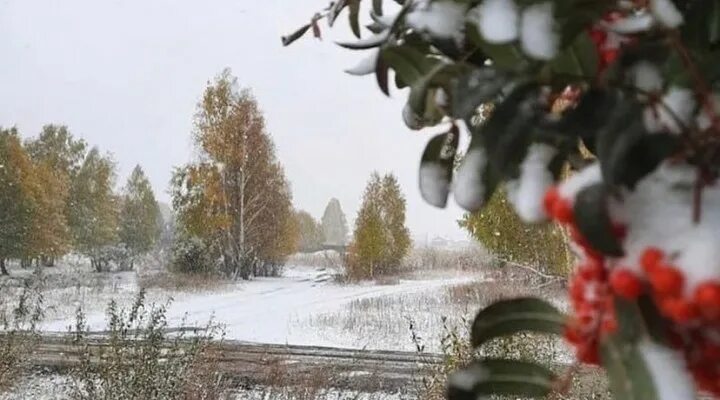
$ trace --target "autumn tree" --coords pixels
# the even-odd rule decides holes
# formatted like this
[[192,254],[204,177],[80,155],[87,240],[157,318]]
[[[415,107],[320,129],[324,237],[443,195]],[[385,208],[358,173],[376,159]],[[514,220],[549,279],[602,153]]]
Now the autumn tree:
[[116,244],[118,240],[118,200],[113,192],[115,176],[115,165],[110,157],[101,155],[97,148],[92,148],[86,156],[71,187],[71,197],[75,202],[70,209],[69,220],[71,230],[76,248],[82,253],[90,257],[93,266],[99,273],[105,265],[101,255],[105,247]]
[[124,188],[121,200],[119,231],[120,242],[124,244],[133,256],[141,255],[150,251],[158,240],[161,232],[162,217],[160,214],[160,210],[150,183],[141,167],[138,164],[132,172]]
[[47,265],[53,265],[55,257],[63,255],[70,247],[72,241],[68,225],[69,213],[75,201],[70,197],[71,193],[70,188],[82,164],[86,149],[86,145],[84,141],[74,138],[65,126],[53,125],[45,125],[38,137],[27,141],[25,145],[28,153],[33,161],[37,180],[34,191],[35,207],[31,241],[26,256],[31,258],[38,257]]
[[0,211],[0,263],[0,273],[7,276],[6,260],[22,257],[32,221],[31,197],[25,183],[31,179],[32,171],[32,161],[23,148],[16,129],[0,129]]
[[225,274],[247,279],[254,275],[261,275],[275,270],[292,250],[291,242],[283,236],[288,226],[287,220],[292,217],[290,188],[281,165],[276,158],[274,144],[265,127],[264,118],[255,99],[247,89],[239,89],[235,79],[226,69],[207,87],[199,104],[195,119],[194,139],[202,160],[177,170],[173,179],[173,203],[178,214],[179,230],[186,235],[197,237],[217,247]]
[[301,210],[295,211],[295,218],[298,224],[299,236],[298,250],[304,252],[310,252],[319,250],[322,247],[324,240],[323,230],[320,224],[308,212]]
[[347,242],[348,229],[345,215],[342,210],[339,200],[335,198],[332,198],[326,207],[321,220],[322,222],[322,230],[324,237],[324,243],[329,245],[340,246],[345,245]]
[[384,274],[390,273],[397,269],[402,259],[410,248],[411,242],[408,229],[405,225],[405,199],[401,192],[396,178],[392,174],[388,174],[383,177],[374,172],[367,184],[356,220],[348,261],[348,274],[354,279],[371,278]]

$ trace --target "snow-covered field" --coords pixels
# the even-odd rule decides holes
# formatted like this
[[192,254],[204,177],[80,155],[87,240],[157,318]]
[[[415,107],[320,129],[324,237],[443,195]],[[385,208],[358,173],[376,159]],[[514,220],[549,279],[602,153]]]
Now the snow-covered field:
[[[336,283],[332,278],[333,271],[324,268],[300,266],[287,267],[283,276],[276,278],[259,278],[222,287],[216,292],[191,293],[162,290],[148,290],[149,298],[156,302],[165,302],[172,298],[167,315],[172,325],[204,326],[211,318],[224,327],[226,338],[231,339],[257,342],[396,350],[413,348],[407,328],[409,319],[425,321],[438,310],[425,306],[438,304],[445,288],[468,283],[481,278],[477,274],[453,275],[440,278],[399,280],[389,285]],[[62,298],[66,305],[82,306],[86,311],[88,324],[91,330],[103,331],[106,326],[106,316],[100,304],[115,298],[120,304],[128,304],[138,289],[129,277],[119,277],[122,283],[109,287],[107,291],[94,293],[77,292],[78,298],[72,299],[72,293],[50,293],[47,299]],[[55,313],[55,317],[41,324],[44,331],[65,331],[74,324],[74,314],[64,306],[66,313]],[[390,307],[382,313],[382,307],[362,307],[362,302],[396,304],[411,303],[418,306],[404,310]],[[398,323],[406,328],[403,337],[393,337]],[[387,329],[376,325],[379,318],[386,322]],[[353,316],[355,326],[348,326],[347,316]],[[369,332],[368,327],[378,327],[377,332]],[[336,315],[337,326],[332,325]]]

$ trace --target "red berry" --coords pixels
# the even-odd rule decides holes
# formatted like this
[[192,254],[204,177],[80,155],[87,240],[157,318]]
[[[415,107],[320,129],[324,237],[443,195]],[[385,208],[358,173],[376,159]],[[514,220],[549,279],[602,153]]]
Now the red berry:
[[579,302],[583,300],[585,296],[585,291],[584,282],[578,278],[574,278],[571,282],[569,287],[569,291],[570,297],[574,302]]
[[662,260],[664,256],[662,250],[655,247],[648,247],[642,254],[640,258],[640,264],[646,273],[650,274],[657,269],[657,267]]
[[676,269],[669,266],[658,266],[656,270],[650,275],[650,281],[653,288],[658,295],[663,296],[676,296],[681,294],[684,283],[684,276]]
[[619,53],[618,49],[610,48],[609,49],[605,49],[601,51],[600,55],[603,62],[607,65],[612,64],[617,58]]
[[598,267],[593,264],[588,264],[581,266],[579,271],[579,275],[583,280],[588,281],[598,281],[604,279],[604,270],[600,267]]
[[580,362],[593,365],[599,365],[600,359],[598,352],[597,346],[592,343],[590,344],[586,345],[578,348],[577,357]]
[[625,299],[632,300],[637,299],[640,295],[642,291],[642,286],[638,277],[632,272],[627,269],[614,269],[610,276],[610,284],[614,292]]
[[713,282],[705,282],[697,287],[694,294],[694,300],[700,309],[701,313],[708,319],[713,320],[717,320],[720,316],[720,284]]
[[551,186],[546,192],[543,199],[543,204],[545,212],[550,216],[554,217],[553,210],[554,210],[554,206],[557,201],[560,197],[558,189],[556,186]]
[[705,340],[702,346],[702,355],[704,359],[711,362],[716,363],[720,360],[720,344]]
[[624,240],[627,235],[627,226],[623,224],[613,224],[612,231],[613,229],[613,234],[619,239]]
[[570,343],[576,345],[580,344],[582,341],[582,336],[578,328],[574,326],[569,325],[565,327],[564,334],[565,339]]
[[602,322],[601,329],[603,333],[611,334],[614,333],[618,330],[618,324],[615,318],[607,318]]
[[567,200],[560,198],[555,203],[552,210],[552,214],[557,221],[561,223],[568,224],[572,224],[574,220],[573,211],[571,204]]
[[697,308],[691,303],[681,298],[668,298],[663,300],[662,307],[663,312],[675,322],[683,324],[695,319],[699,315]]

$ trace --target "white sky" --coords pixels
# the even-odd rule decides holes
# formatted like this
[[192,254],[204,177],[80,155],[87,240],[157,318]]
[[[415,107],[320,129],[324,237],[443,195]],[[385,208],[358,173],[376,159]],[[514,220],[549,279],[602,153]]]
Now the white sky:
[[194,109],[207,81],[229,66],[241,85],[251,87],[259,102],[293,190],[294,204],[319,218],[330,197],[337,197],[350,220],[354,219],[366,181],[373,170],[394,172],[398,177],[408,201],[408,225],[417,239],[439,235],[461,240],[467,235],[456,226],[461,213],[453,204],[448,210],[438,210],[422,202],[417,187],[417,168],[428,134],[413,132],[404,127],[401,116],[405,93],[397,93],[389,100],[378,90],[373,77],[353,77],[341,72],[356,63],[364,55],[334,46],[331,39],[348,39],[345,13],[338,19],[343,29],[320,42],[308,37],[288,48],[282,48],[280,38],[305,22],[329,1],[325,0],[0,0],[0,126],[17,126],[24,136],[36,135],[45,123],[67,124],[74,134],[112,153],[119,166],[119,184],[123,183],[134,165],[140,163],[150,178],[160,201],[170,202],[167,190],[172,168],[190,160],[192,149],[190,138]]

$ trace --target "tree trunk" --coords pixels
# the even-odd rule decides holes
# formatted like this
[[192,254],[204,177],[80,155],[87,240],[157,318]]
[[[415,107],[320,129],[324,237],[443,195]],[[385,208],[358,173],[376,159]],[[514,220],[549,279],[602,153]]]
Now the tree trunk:
[[0,259],[0,274],[3,275],[8,276],[9,274],[9,273],[6,268],[5,259]]

